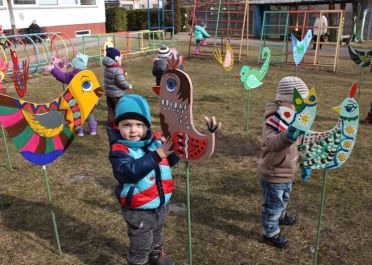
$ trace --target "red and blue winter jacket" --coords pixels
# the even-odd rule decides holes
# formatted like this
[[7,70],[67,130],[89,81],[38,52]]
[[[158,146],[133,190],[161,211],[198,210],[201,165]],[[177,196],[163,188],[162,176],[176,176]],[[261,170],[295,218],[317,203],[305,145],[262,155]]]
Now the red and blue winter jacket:
[[[155,150],[161,145],[160,138],[160,134],[152,134],[150,130],[148,134],[149,138],[145,145],[141,147],[135,146],[138,141],[125,144],[120,139],[120,133],[116,130],[108,128],[109,137],[111,148],[109,158],[113,169],[113,173],[119,184],[116,190],[117,197],[123,207],[135,209],[155,209],[168,203],[172,195],[174,184],[170,167],[178,162],[179,158],[173,154],[162,160]],[[134,146],[129,146],[133,143]]]

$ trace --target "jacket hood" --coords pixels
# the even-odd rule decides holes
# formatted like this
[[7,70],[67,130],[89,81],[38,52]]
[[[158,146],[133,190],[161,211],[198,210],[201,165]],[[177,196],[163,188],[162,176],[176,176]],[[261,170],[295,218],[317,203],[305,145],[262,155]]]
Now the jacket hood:
[[117,63],[117,62],[109,57],[105,56],[102,60],[102,64],[107,67],[111,67]]

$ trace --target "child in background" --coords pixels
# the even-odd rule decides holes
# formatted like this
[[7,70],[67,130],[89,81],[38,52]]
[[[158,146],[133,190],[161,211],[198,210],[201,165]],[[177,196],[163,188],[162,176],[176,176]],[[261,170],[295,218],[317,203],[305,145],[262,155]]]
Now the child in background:
[[206,25],[202,20],[200,23],[200,25],[196,25],[194,30],[195,34],[196,45],[195,52],[196,55],[200,55],[200,45],[203,40],[205,40],[205,38],[209,38],[210,36],[206,30],[205,31]]
[[183,58],[175,48],[169,49],[165,44],[161,44],[159,48],[157,56],[154,59],[152,74],[155,76],[156,80],[156,86],[159,86],[160,84],[161,79],[163,75],[168,69],[168,59],[170,59],[174,55],[175,59],[179,59],[179,63],[178,69],[183,70],[184,70],[184,60]]
[[6,47],[6,41],[5,34],[4,34],[2,25],[0,25],[0,44],[4,50]]
[[168,204],[171,197],[174,185],[170,168],[180,160],[173,152],[172,147],[173,143],[171,139],[166,140],[151,130],[151,117],[150,108],[145,98],[134,94],[123,95],[115,107],[115,122],[118,126],[118,130],[108,127],[108,131],[111,150],[109,156],[112,165],[114,176],[118,180],[118,185],[115,191],[122,207],[123,215],[127,225],[127,231],[130,243],[127,258],[129,265],[172,265],[171,260],[163,253],[163,229],[169,210]]
[[106,101],[108,109],[108,126],[115,127],[115,115],[114,111],[117,104],[121,97],[125,94],[124,90],[131,89],[132,85],[125,80],[125,71],[123,67],[121,67],[122,56],[119,50],[115,48],[110,47],[106,49],[106,56],[103,58],[102,63],[105,67],[104,72],[104,84],[106,96]]
[[287,246],[288,242],[287,238],[281,234],[279,225],[292,225],[296,223],[296,217],[287,215],[287,207],[290,199],[290,195],[292,188],[292,182],[298,170],[300,162],[300,156],[297,147],[301,140],[300,136],[302,132],[291,126],[283,126],[289,128],[284,128],[278,124],[286,124],[285,120],[280,116],[279,107],[281,106],[294,109],[293,100],[293,91],[295,87],[304,99],[309,93],[308,87],[299,77],[289,76],[281,79],[278,85],[277,90],[276,101],[266,104],[265,121],[262,134],[261,151],[258,161],[258,173],[261,179],[260,184],[263,197],[263,201],[261,217],[263,228],[263,237],[265,242],[279,248],[283,248]]
[[[71,64],[73,68],[74,69],[70,72],[63,72],[60,68],[56,67],[53,64],[47,65],[43,68],[46,72],[50,72],[57,80],[65,84],[69,84],[75,75],[81,71],[87,69],[88,61],[88,56],[79,52],[78,52],[76,56],[72,59]],[[96,135],[97,129],[97,121],[96,121],[92,110],[87,119],[90,135]],[[84,136],[84,131],[83,127],[81,127],[78,132],[78,136]]]

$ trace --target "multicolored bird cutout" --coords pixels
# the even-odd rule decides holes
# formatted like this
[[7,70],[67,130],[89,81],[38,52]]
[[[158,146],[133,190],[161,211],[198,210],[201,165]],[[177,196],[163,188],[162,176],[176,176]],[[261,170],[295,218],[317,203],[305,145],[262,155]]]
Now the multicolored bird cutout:
[[214,151],[215,141],[215,132],[220,128],[221,124],[217,122],[215,118],[210,119],[205,117],[207,128],[209,132],[206,136],[197,131],[193,123],[193,115],[192,111],[193,103],[193,87],[190,77],[183,71],[177,68],[180,59],[173,56],[168,61],[168,69],[163,75],[160,83],[159,100],[160,121],[162,130],[165,137],[172,137],[174,144],[175,153],[183,160],[187,162],[199,162],[207,159],[211,157]]
[[355,143],[358,129],[359,119],[359,107],[357,102],[354,98],[357,90],[357,85],[355,82],[350,89],[350,97],[345,98],[341,104],[333,109],[341,114],[336,126],[326,132],[319,132],[309,131],[305,133],[302,144],[298,146],[303,159],[301,163],[303,169],[334,169],[343,165],[351,154],[353,147]]
[[243,87],[247,90],[251,90],[260,86],[264,83],[262,82],[261,82],[265,76],[268,70],[270,62],[271,56],[271,52],[269,48],[268,47],[264,47],[262,54],[262,58],[265,59],[265,60],[260,70],[255,69],[251,69],[247,66],[246,65],[241,68],[240,73],[235,75],[235,77],[240,79],[240,82],[245,86]]
[[94,73],[89,70],[84,70],[75,75],[62,96],[46,104],[37,104],[14,98],[0,94],[0,122],[6,130],[8,134],[23,157],[30,162],[37,165],[45,165],[50,163],[60,156],[66,150],[73,140],[76,134],[98,101],[99,97],[104,94]]
[[221,50],[219,49],[215,49],[213,53],[217,61],[222,65],[223,69],[227,72],[231,71],[233,69],[234,61],[234,57],[233,50],[230,44],[230,41],[226,40],[225,55],[224,60],[222,57]]
[[10,49],[11,57],[13,64],[13,82],[17,93],[20,97],[24,97],[27,91],[27,82],[28,78],[29,64],[28,60],[22,60],[22,71],[20,70],[17,53],[14,49]]
[[372,50],[362,50],[353,48],[349,45],[348,44],[348,48],[351,59],[359,66],[363,68],[368,66],[371,65],[372,57]]
[[295,64],[298,65],[302,60],[307,50],[312,39],[312,31],[309,29],[306,33],[306,34],[303,40],[299,41],[293,33],[291,33],[292,46],[293,54],[293,59]]
[[0,93],[5,94],[6,94],[6,88],[3,86],[2,81],[5,77],[7,71],[9,67],[9,62],[4,62],[2,58],[0,58]]

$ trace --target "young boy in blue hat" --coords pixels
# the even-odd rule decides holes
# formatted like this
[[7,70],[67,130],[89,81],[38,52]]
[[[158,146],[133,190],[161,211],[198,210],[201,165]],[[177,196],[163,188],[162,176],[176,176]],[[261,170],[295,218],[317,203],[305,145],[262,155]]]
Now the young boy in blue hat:
[[[43,68],[46,72],[50,72],[57,80],[65,84],[69,84],[73,78],[76,74],[83,70],[86,70],[88,65],[88,55],[83,54],[79,52],[78,52],[75,57],[71,60],[71,63],[70,63],[73,68],[73,70],[69,72],[63,72],[60,68],[56,67],[53,64],[47,65]],[[96,135],[97,127],[97,121],[96,121],[92,109],[92,111],[88,117],[87,120],[89,128],[90,135]],[[80,128],[78,132],[78,136],[84,136],[84,131],[83,127]]]
[[106,101],[108,109],[108,126],[115,127],[114,120],[115,115],[114,111],[117,104],[120,99],[126,93],[123,91],[133,88],[131,84],[125,80],[125,69],[121,66],[122,58],[121,52],[117,48],[108,47],[106,50],[106,56],[103,58],[102,63],[105,67],[104,72],[104,84],[106,97]]
[[151,130],[151,115],[149,105],[144,97],[129,93],[121,98],[115,108],[115,121],[119,130],[108,127],[109,140],[111,148],[109,156],[112,165],[114,176],[118,182],[116,193],[122,207],[124,218],[127,224],[127,231],[129,239],[129,246],[127,258],[129,265],[172,265],[171,260],[165,256],[162,248],[163,242],[163,229],[169,210],[168,204],[171,197],[174,186],[170,168],[178,162],[179,158],[174,154],[172,149],[173,143],[171,139],[166,140]]

